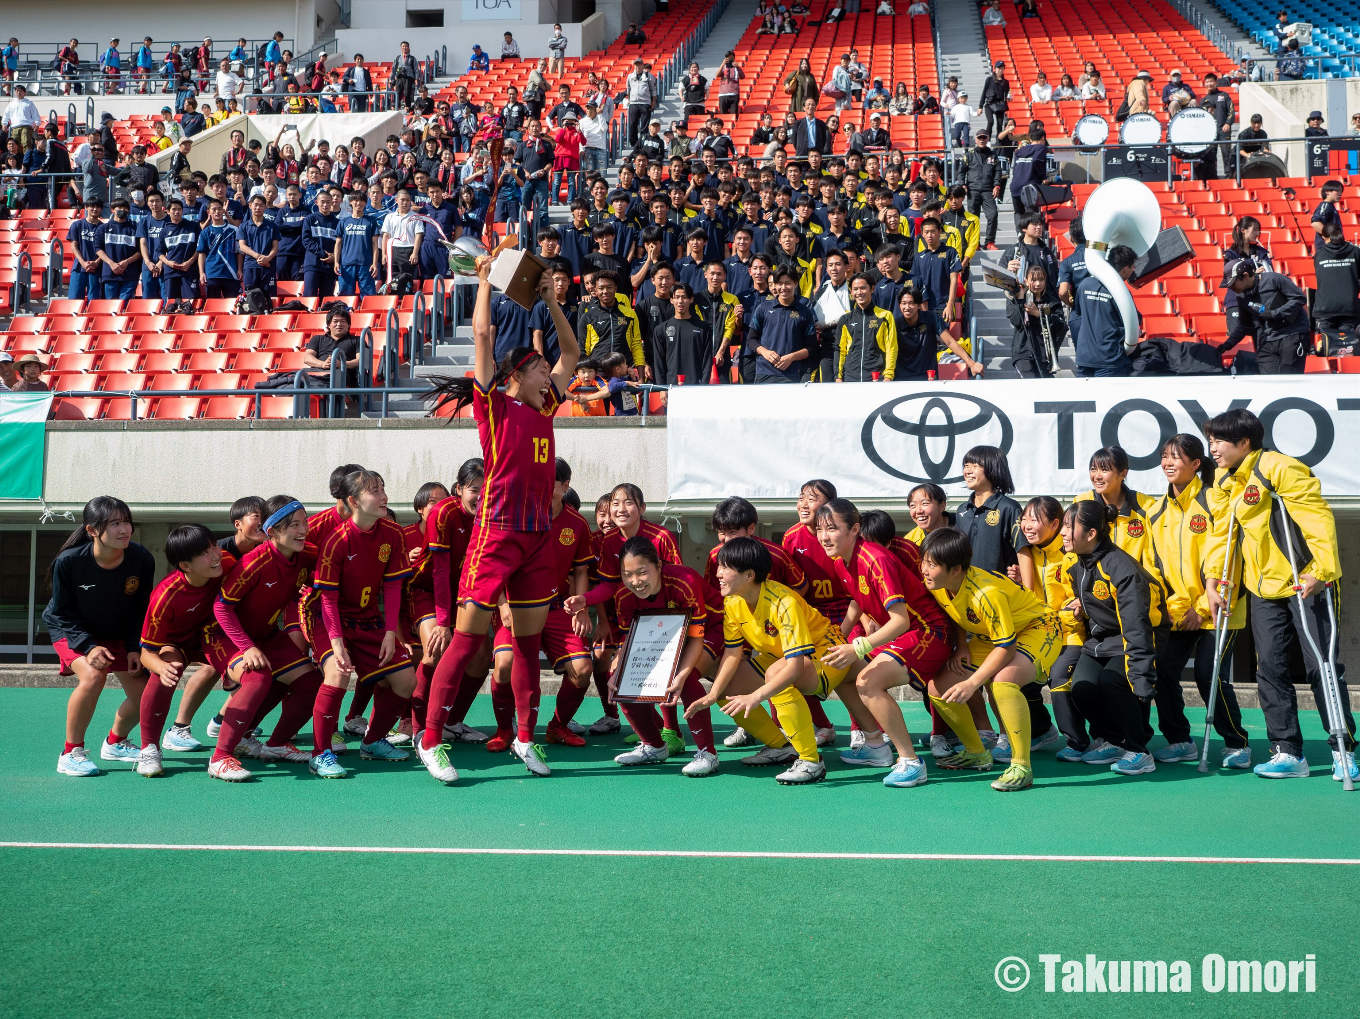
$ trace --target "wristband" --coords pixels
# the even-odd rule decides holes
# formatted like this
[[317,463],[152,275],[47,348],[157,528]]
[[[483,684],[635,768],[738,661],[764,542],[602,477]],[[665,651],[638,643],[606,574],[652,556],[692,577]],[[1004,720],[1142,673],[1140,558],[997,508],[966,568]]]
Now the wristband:
[[852,646],[857,656],[863,660],[867,661],[874,650],[872,643],[868,636],[859,636],[854,639]]

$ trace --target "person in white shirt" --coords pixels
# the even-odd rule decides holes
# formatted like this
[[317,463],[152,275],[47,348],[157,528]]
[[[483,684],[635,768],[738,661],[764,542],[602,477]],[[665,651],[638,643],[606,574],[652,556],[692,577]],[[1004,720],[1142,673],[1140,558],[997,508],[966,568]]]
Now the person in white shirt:
[[881,0],[876,10],[877,15],[890,16],[895,16],[895,11],[890,0]]
[[229,60],[224,57],[219,63],[216,78],[216,90],[217,96],[225,101],[238,96],[242,90],[242,79],[231,71]]
[[971,136],[971,120],[973,113],[966,92],[959,92],[957,100],[949,110],[953,141],[956,146],[966,150]]
[[1001,9],[1000,0],[993,0],[991,5],[983,14],[981,23],[985,26],[1003,26],[1007,23]]
[[579,120],[578,127],[586,139],[581,151],[580,167],[584,176],[594,172],[602,172],[606,169],[609,120],[600,110],[596,102],[591,101],[586,104],[586,116]]
[[907,12],[909,16],[925,15],[929,15],[929,5],[922,0],[915,0],[909,7]]
[[1047,81],[1046,74],[1040,70],[1037,76],[1037,80],[1030,88],[1031,101],[1041,103],[1051,101],[1053,90],[1051,84]]
[[41,124],[41,116],[36,105],[27,98],[26,87],[20,83],[13,86],[14,96],[8,105],[3,116],[3,126],[25,151],[32,149],[35,143],[35,129]]
[[398,275],[405,273],[416,275],[417,269],[412,256],[423,244],[424,222],[414,211],[410,191],[403,189],[396,193],[396,210],[385,217],[381,230],[389,283]]
[[1089,78],[1081,87],[1081,96],[1082,100],[1099,99],[1104,99],[1106,94],[1105,89],[1098,70],[1092,69],[1089,73]]
[[518,59],[520,56],[520,49],[516,40],[514,40],[512,33],[507,31],[504,35],[501,55],[501,59]]

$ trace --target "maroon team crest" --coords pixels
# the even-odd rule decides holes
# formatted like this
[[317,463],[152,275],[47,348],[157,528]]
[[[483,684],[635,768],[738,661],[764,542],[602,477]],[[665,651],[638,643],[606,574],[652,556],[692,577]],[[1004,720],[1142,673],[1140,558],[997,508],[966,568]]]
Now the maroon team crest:
[[966,618],[972,623],[980,625],[981,621],[973,609],[971,607],[966,610]]
[[1261,497],[1259,488],[1256,485],[1252,484],[1246,487],[1243,496],[1243,501],[1249,505],[1255,505],[1259,503]]
[[1195,534],[1201,534],[1205,532],[1207,528],[1207,520],[1203,514],[1195,514],[1191,519],[1188,526],[1191,532]]
[[1141,520],[1135,518],[1130,520],[1127,526],[1127,534],[1131,537],[1141,537],[1144,533],[1144,526]]

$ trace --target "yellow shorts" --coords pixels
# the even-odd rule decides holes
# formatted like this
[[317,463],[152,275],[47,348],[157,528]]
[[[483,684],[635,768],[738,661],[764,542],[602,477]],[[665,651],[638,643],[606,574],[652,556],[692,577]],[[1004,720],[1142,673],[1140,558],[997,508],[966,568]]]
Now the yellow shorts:
[[[820,662],[820,656],[827,648],[819,648],[811,657],[816,665],[819,683],[817,690],[806,695],[825,700],[833,690],[845,680],[851,667],[833,668]],[[767,669],[781,659],[764,652],[754,652],[750,660],[752,665],[763,678]]]
[[[1035,667],[1035,681],[1041,685],[1046,684],[1049,671],[1055,663],[1063,647],[1063,635],[1056,616],[1049,615],[1035,621],[1019,634],[1013,646],[1018,653],[1022,654],[1033,662]],[[990,641],[973,633],[968,642],[971,663],[977,668],[996,646]]]

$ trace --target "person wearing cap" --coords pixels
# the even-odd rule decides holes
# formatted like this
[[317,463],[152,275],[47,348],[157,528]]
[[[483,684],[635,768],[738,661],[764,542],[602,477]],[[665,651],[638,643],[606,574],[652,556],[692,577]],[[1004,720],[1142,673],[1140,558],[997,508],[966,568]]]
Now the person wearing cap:
[[14,95],[7,107],[3,116],[2,124],[12,137],[16,139],[25,151],[33,149],[35,141],[35,129],[41,124],[41,116],[36,105],[28,97],[25,85],[15,83],[14,88]]
[[561,126],[553,136],[554,154],[552,182],[550,190],[550,202],[558,205],[561,184],[565,176],[567,185],[567,204],[575,200],[581,188],[581,152],[587,139],[579,127],[580,114],[569,108],[561,114]]
[[872,87],[864,92],[862,109],[887,109],[891,102],[892,96],[885,86],[882,76],[877,76],[873,79]]
[[625,81],[628,104],[628,140],[630,147],[635,146],[643,131],[644,121],[649,120],[655,97],[652,87],[651,76],[646,73],[641,57],[633,61],[633,69]]
[[488,53],[484,52],[479,43],[472,46],[469,62],[467,68],[467,73],[489,71],[490,67],[490,57]]
[[634,158],[640,155],[645,156],[649,163],[664,160],[667,146],[664,138],[661,134],[661,119],[654,116],[649,121],[647,133],[639,137],[630,154]]
[[1151,74],[1144,70],[1137,73],[1134,78],[1126,87],[1125,103],[1127,108],[1126,113],[1130,116],[1137,114],[1150,112],[1150,92],[1152,81]]
[[994,137],[998,128],[1004,125],[1010,96],[1010,85],[1005,76],[1005,64],[1001,60],[994,64],[991,74],[985,80],[980,100],[980,111],[986,117],[986,127],[989,137]]
[[1169,116],[1173,117],[1183,109],[1198,103],[1198,99],[1190,85],[1182,80],[1182,71],[1175,70],[1171,73],[1169,82],[1163,87],[1161,95],[1163,106]]
[[1282,274],[1259,269],[1250,259],[1239,259],[1226,264],[1219,289],[1230,289],[1241,297],[1260,325],[1255,334],[1256,359],[1261,375],[1294,374],[1302,371],[1311,333],[1311,328],[1305,294],[1290,278]]
[[868,128],[861,132],[862,145],[866,149],[887,149],[891,147],[890,133],[884,128],[884,115],[876,111],[870,115]]
[[124,197],[113,200],[111,219],[103,225],[99,233],[99,245],[96,256],[102,267],[102,298],[128,300],[135,296],[140,275],[142,257],[136,227],[129,218],[129,202]]
[[954,145],[960,149],[966,151],[972,135],[971,123],[973,114],[968,95],[966,91],[959,91],[958,100],[949,111],[951,138]]
[[581,170],[583,175],[605,172],[608,160],[608,142],[609,120],[600,110],[596,102],[592,101],[586,105],[586,116],[580,119],[578,127],[585,138],[584,146],[581,151]]
[[13,363],[18,372],[18,378],[14,384],[8,387],[13,392],[49,392],[51,387],[41,380],[41,376],[47,369],[47,365],[38,354],[30,352],[22,355]]
[[1324,126],[1324,118],[1321,110],[1313,110],[1308,115],[1304,132],[1304,137],[1320,137],[1324,138],[1329,137],[1329,132]]
[[0,351],[0,392],[14,391],[15,387],[21,384],[22,379],[14,363],[13,355],[7,351]]

